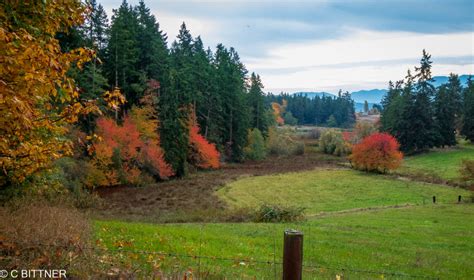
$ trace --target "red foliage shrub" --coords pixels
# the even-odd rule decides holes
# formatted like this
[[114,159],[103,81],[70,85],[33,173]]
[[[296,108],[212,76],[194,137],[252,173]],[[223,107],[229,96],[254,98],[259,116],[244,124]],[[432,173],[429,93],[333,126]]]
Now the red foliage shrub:
[[384,172],[398,168],[402,162],[403,155],[399,150],[399,144],[394,137],[386,133],[376,133],[370,135],[363,139],[360,143],[353,146],[352,153],[349,158],[354,168],[359,170],[370,171]]
[[194,124],[190,128],[189,142],[190,140],[190,151],[188,155],[188,160],[194,165],[200,168],[206,169],[213,168],[215,169],[220,167],[220,154],[214,144],[208,142],[203,136],[199,134],[199,127],[196,122],[190,122]]
[[117,125],[115,121],[109,118],[101,118],[97,120],[97,133],[101,141],[94,143],[94,157],[93,162],[96,167],[104,172],[105,176],[105,182],[100,182],[104,185],[112,185],[120,183],[137,183],[144,167],[147,166],[147,171],[162,178],[166,178],[173,175],[173,171],[169,165],[165,162],[163,152],[159,144],[159,138],[143,140],[137,126],[130,116],[125,116],[122,126]]

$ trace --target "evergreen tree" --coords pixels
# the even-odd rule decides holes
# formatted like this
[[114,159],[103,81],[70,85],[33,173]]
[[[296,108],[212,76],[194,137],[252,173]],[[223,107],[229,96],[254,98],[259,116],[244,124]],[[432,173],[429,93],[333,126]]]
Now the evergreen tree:
[[248,94],[249,105],[250,117],[250,124],[252,128],[256,128],[261,131],[265,136],[268,130],[268,124],[266,123],[264,103],[264,97],[262,89],[263,85],[261,81],[260,76],[252,72],[250,79],[250,88]]
[[167,76],[169,69],[169,55],[167,45],[167,36],[160,28],[155,16],[150,13],[150,9],[145,5],[143,0],[141,0],[135,9],[138,17],[138,22],[139,26],[137,34],[138,48],[139,48],[138,65],[140,71],[146,75],[147,79],[153,79],[159,81],[162,85],[167,80]]
[[397,138],[401,146],[401,150],[408,153],[412,152],[416,150],[416,145],[415,138],[418,137],[417,127],[417,123],[413,121],[417,114],[416,103],[416,97],[414,91],[414,78],[409,70],[408,71],[400,97],[393,99],[391,106],[394,119],[392,121],[391,134]]
[[461,134],[468,139],[474,144],[474,83],[471,76],[470,76],[467,83],[467,87],[464,89],[463,96],[463,106],[462,125]]
[[434,112],[438,131],[437,135],[439,136],[437,140],[437,145],[443,147],[456,145],[456,139],[455,135],[456,125],[456,116],[460,109],[461,91],[461,87],[459,79],[457,75],[451,74],[448,83],[439,87],[436,93],[434,104]]
[[236,51],[232,47],[228,50],[220,43],[216,49],[214,62],[216,69],[216,92],[221,97],[222,103],[222,122],[221,124],[223,135],[222,143],[225,148],[225,153],[228,158],[238,161],[243,159],[243,148],[246,143],[248,125],[248,112],[245,88],[245,76],[247,72]]
[[137,66],[139,62],[139,44],[137,37],[139,28],[138,21],[138,16],[134,9],[124,0],[118,9],[114,9],[109,32],[109,40],[106,51],[105,67],[109,83],[115,87],[119,87],[127,99],[126,108],[130,108],[133,105],[137,105],[146,87],[146,77],[142,75]]
[[192,110],[193,97],[192,70],[192,38],[190,33],[187,29],[185,23],[183,23],[177,37],[177,41],[173,42],[171,53],[171,67],[169,77],[169,86],[161,93],[159,104],[159,110],[161,123],[160,128],[162,145],[165,151],[165,155],[166,161],[172,164],[177,176],[185,176],[187,173],[187,151],[189,143],[189,121]]
[[435,125],[432,105],[431,101],[436,90],[432,84],[431,67],[430,55],[423,49],[423,55],[420,63],[420,67],[415,67],[416,73],[415,77],[417,80],[415,87],[415,103],[413,109],[411,121],[414,128],[416,128],[417,136],[412,140],[414,144],[414,152],[424,151],[434,146],[438,137]]
[[400,117],[399,106],[401,99],[403,80],[401,81],[397,81],[395,84],[391,81],[389,81],[389,86],[387,94],[384,97],[381,102],[382,106],[382,112],[380,120],[381,126],[381,130],[389,133],[395,136],[395,124],[398,118]]

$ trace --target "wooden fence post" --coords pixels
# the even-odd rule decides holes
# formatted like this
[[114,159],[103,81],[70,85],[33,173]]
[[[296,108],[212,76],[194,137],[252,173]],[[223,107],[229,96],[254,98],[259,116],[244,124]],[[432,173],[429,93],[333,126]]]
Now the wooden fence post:
[[283,263],[283,280],[301,280],[302,278],[303,249],[303,233],[299,231],[295,230],[285,230],[284,235],[284,240]]

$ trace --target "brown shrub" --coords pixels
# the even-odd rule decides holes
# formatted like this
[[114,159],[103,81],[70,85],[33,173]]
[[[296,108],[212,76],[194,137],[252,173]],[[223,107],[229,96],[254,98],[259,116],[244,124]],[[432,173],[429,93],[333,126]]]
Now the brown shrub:
[[85,249],[89,244],[91,229],[89,221],[82,213],[70,206],[55,202],[55,205],[43,199],[23,198],[10,203],[6,206],[0,208],[0,255],[4,256],[0,261],[0,266],[5,269],[55,269],[68,268],[68,275],[70,270],[74,270],[74,266],[82,265],[81,260],[84,256]]

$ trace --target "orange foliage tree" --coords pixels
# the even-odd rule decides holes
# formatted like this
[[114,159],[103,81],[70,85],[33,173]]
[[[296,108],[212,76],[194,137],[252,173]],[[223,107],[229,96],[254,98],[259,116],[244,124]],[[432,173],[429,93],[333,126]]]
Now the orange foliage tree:
[[52,0],[50,1],[2,1],[0,8],[0,86],[0,186],[21,183],[28,176],[41,169],[48,167],[53,160],[71,153],[71,144],[65,136],[68,124],[76,122],[80,114],[86,114],[99,109],[91,101],[82,100],[74,81],[65,75],[71,66],[75,65],[79,68],[93,56],[92,51],[85,49],[77,49],[67,53],[62,53],[58,42],[55,38],[56,32],[65,32],[69,27],[78,25],[84,21],[85,7],[79,0],[62,1]]
[[216,148],[215,144],[208,142],[199,132],[200,129],[197,123],[196,118],[194,113],[190,114],[193,116],[190,121],[189,138],[189,143],[188,162],[200,168],[205,169],[210,169],[208,168],[216,169],[220,167],[220,154]]
[[282,116],[285,113],[288,102],[284,98],[282,101],[282,104],[280,104],[276,102],[272,102],[271,104],[273,111],[274,116],[276,121],[278,125],[284,125],[284,120]]
[[399,167],[403,158],[403,154],[399,150],[400,145],[394,137],[386,133],[376,133],[368,136],[359,143],[354,145],[352,149],[352,153],[349,157],[352,165],[355,169],[366,171],[385,172],[395,169]]

